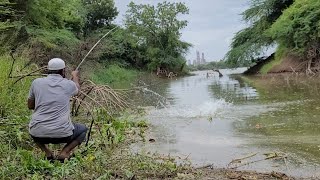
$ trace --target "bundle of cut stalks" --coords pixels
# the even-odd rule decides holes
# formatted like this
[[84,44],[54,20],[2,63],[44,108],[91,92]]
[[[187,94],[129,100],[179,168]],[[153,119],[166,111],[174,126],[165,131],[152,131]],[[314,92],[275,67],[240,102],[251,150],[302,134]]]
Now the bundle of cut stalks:
[[81,107],[88,112],[92,112],[92,110],[97,109],[101,109],[108,113],[109,114],[113,114],[129,107],[129,103],[125,100],[129,97],[128,96],[125,90],[121,90],[113,89],[110,86],[106,85],[98,85],[88,79],[81,84],[81,89],[79,95],[73,98],[72,114],[75,116],[79,115],[79,110]]

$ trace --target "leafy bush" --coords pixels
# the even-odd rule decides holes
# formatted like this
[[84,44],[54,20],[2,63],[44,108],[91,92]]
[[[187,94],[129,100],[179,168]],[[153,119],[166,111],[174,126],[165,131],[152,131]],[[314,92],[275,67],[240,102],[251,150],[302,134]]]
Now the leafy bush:
[[276,21],[268,31],[269,35],[274,39],[276,39],[279,44],[287,48],[291,49],[299,54],[303,54],[312,43],[319,41],[320,35],[320,23],[319,19],[320,15],[320,1],[316,0],[296,0],[289,8],[284,11],[282,16]]
[[[117,16],[118,12],[115,6],[114,0],[41,0],[30,0],[26,1],[20,0],[0,0],[0,31],[5,33],[0,34],[0,42],[4,45],[0,48],[0,52],[7,52],[11,49],[15,49],[24,56],[26,56],[34,62],[41,65],[49,59],[58,56],[64,59],[72,60],[72,62],[78,62],[102,36],[114,26],[113,21]],[[186,27],[187,21],[178,19],[179,15],[188,13],[188,8],[182,3],[175,3],[163,2],[156,7],[149,5],[138,5],[131,3],[127,13],[126,24],[126,28],[119,28],[109,35],[90,55],[89,59],[100,62],[104,60],[119,62],[124,65],[142,70],[148,70],[153,71],[160,67],[177,72],[183,71],[185,60],[184,56],[191,44],[181,41],[181,30]],[[139,16],[139,11],[143,11],[144,16]],[[146,28],[150,22],[152,27]],[[148,13],[152,9],[152,14]]]

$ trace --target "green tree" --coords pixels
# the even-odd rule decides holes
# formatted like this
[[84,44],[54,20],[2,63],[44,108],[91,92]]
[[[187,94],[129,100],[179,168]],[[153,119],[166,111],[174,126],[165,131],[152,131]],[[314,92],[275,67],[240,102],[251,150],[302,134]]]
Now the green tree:
[[17,26],[19,23],[24,14],[26,7],[26,2],[28,1],[18,0],[11,0],[13,1],[5,0],[0,0],[0,31],[11,29]]
[[[12,39],[22,34],[18,32],[22,32],[28,34],[32,38],[40,37],[44,41],[47,39],[54,39],[53,35],[56,35],[63,31],[64,31],[59,38],[59,42],[63,41],[63,34],[70,34],[69,32],[81,33],[84,23],[84,14],[82,14],[83,9],[82,4],[80,0],[10,0],[12,1],[5,0],[1,0],[0,9],[1,29],[8,29],[10,26],[13,32],[14,33],[7,33],[2,35],[2,39],[7,39],[6,35]],[[23,43],[28,39],[27,38],[18,39]],[[53,32],[53,34],[49,33]]]
[[5,30],[14,26],[12,24],[10,21],[10,20],[13,16],[14,12],[10,6],[11,5],[13,5],[7,0],[1,0],[0,3],[0,30]]
[[[95,50],[95,54],[100,54],[99,61],[104,63],[111,64],[116,64],[122,67],[132,67],[140,69],[144,69],[147,64],[145,56],[145,48],[139,45],[137,38],[131,35],[128,29],[118,27],[118,29],[112,33],[104,40],[103,44],[106,44],[100,46]],[[108,29],[101,29],[101,33],[95,33],[98,39],[110,30]]]
[[85,10],[79,0],[28,0],[27,6],[26,19],[26,24],[33,26],[37,26],[42,29],[59,29],[77,27],[73,30],[79,31],[80,27],[84,25],[84,14],[81,13]]
[[287,9],[295,0],[251,0],[251,4],[250,8],[245,11],[242,15],[245,22],[249,23],[249,27],[245,28],[237,33],[233,39],[231,46],[231,50],[227,53],[226,57],[228,64],[238,65],[249,64],[246,62],[251,62],[260,56],[271,46],[275,44],[275,39],[269,36],[266,32],[272,25],[282,14],[283,10]]
[[1,31],[0,37],[0,41],[1,45],[0,50],[1,53],[8,51],[10,48],[14,48],[18,46],[18,44],[25,43],[26,39],[26,37],[25,36],[21,36],[22,34],[26,34],[26,28],[21,28],[22,25],[23,27],[23,18],[26,14],[26,5],[28,1],[26,0],[0,0],[0,33]]
[[320,49],[320,19],[319,21],[320,13],[320,1],[316,0],[296,0],[292,6],[284,11],[283,15],[276,21],[268,31],[268,35],[269,35],[274,39],[276,39],[278,44],[287,48],[305,57],[307,51],[311,46],[315,46]]
[[113,20],[117,17],[118,13],[117,9],[113,0],[82,0],[84,5],[84,7],[86,10],[86,20],[84,30],[85,36],[89,35],[90,33],[91,32],[101,28],[110,26]]
[[148,5],[138,5],[132,2],[129,5],[129,9],[126,14],[125,24],[128,29],[136,39],[139,46],[145,49],[145,54],[149,70],[154,70],[159,67],[177,71],[177,70],[181,70],[185,62],[184,54],[185,54],[191,45],[188,43],[181,40],[181,30],[186,27],[188,22],[185,20],[179,20],[178,16],[188,14],[189,11],[185,4],[181,3],[172,3],[166,2],[160,3],[156,6]]

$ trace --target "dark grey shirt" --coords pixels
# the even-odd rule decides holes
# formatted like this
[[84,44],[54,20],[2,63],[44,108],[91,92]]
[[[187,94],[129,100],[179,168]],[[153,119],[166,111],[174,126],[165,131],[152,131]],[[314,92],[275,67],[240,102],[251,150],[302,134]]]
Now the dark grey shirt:
[[73,130],[74,128],[70,116],[70,98],[78,93],[77,85],[72,81],[64,78],[60,75],[56,74],[52,74],[47,77],[43,78],[39,78],[33,81],[31,87],[29,94],[29,99],[35,99],[35,109],[32,116],[32,119],[29,124],[29,131],[32,136],[39,137],[43,137],[60,138],[69,136],[73,134]]

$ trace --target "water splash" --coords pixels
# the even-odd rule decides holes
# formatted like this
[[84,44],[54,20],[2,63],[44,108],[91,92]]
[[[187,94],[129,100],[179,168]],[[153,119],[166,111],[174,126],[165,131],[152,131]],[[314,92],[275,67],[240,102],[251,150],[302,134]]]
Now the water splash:
[[157,101],[156,106],[156,107],[160,107],[158,106],[165,108],[166,108],[166,105],[170,105],[169,101],[165,97],[160,95],[160,94],[145,87],[141,89],[141,90],[145,96],[146,95],[147,95],[155,97]]

